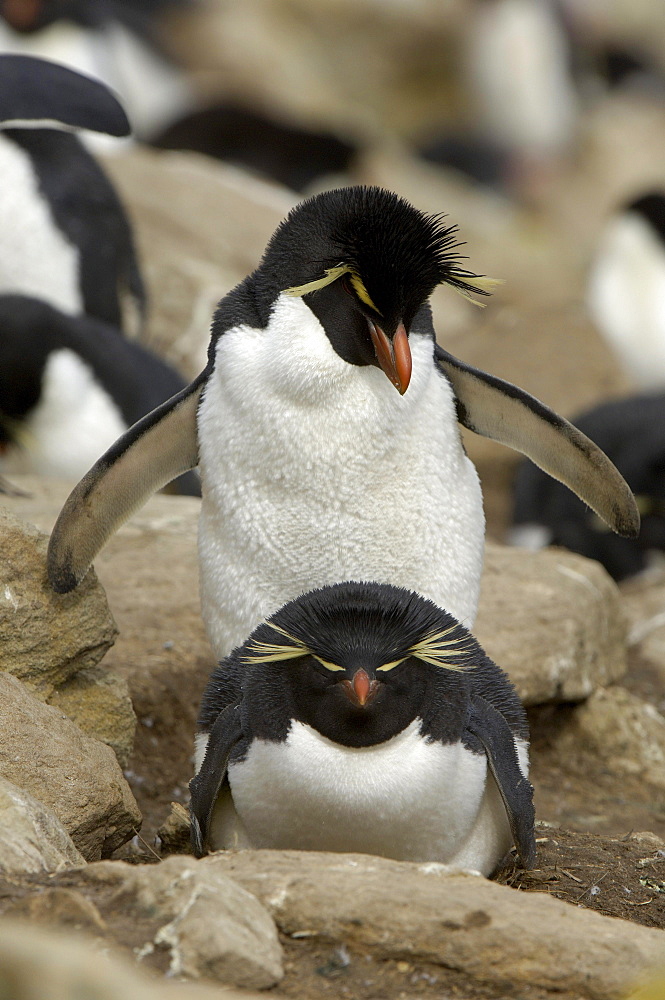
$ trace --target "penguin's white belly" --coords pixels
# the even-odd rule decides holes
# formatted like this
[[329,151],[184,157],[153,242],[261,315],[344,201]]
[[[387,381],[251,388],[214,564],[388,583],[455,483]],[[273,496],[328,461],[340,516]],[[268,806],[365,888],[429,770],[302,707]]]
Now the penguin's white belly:
[[413,375],[408,391],[402,398],[378,368],[349,365],[336,355],[314,315],[300,300],[288,300],[285,308],[300,328],[309,326],[303,346],[291,339],[287,358],[281,363],[279,333],[238,328],[223,334],[218,343],[216,369],[207,384],[199,413],[199,449],[203,491],[199,539],[203,612],[213,646],[220,658],[246,639],[258,622],[292,599],[313,588],[347,580],[384,582],[411,589],[434,601],[468,626],[475,620],[483,555],[484,520],[478,476],[461,445],[451,387],[435,370],[431,339],[412,335]]
[[635,213],[628,213],[611,221],[605,229],[590,277],[588,295],[589,308],[599,329],[640,388],[645,391],[661,388],[665,385],[665,248],[646,221]]
[[418,718],[396,737],[375,747],[356,749],[336,745],[305,724],[294,722],[286,742],[253,741],[245,760],[228,768],[231,796],[221,796],[211,820],[210,845],[217,849],[237,846],[367,853],[411,861],[436,861],[490,873],[512,844],[505,808],[493,779],[488,775],[485,755],[472,753],[460,743],[447,745],[423,740]]
[[19,444],[10,448],[0,459],[0,471],[7,473],[28,473],[74,479],[81,478],[95,462],[127,428],[126,424],[116,404],[98,383],[91,369],[71,350],[64,348],[51,353],[44,368],[39,401],[23,422]]
[[44,300],[68,314],[79,314],[83,312],[83,302],[79,282],[79,252],[56,225],[48,203],[40,190],[30,157],[13,142],[0,134],[0,246],[0,292],[30,295]]

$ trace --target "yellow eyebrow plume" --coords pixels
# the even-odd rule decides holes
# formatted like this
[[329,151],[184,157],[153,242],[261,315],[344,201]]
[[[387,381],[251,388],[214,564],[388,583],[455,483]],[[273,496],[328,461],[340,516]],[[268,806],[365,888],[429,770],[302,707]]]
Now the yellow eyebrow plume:
[[298,286],[294,286],[284,290],[284,294],[295,297],[299,297],[327,286],[336,280],[344,274],[350,272],[350,267],[346,265],[339,265],[335,267],[326,269],[323,277]]

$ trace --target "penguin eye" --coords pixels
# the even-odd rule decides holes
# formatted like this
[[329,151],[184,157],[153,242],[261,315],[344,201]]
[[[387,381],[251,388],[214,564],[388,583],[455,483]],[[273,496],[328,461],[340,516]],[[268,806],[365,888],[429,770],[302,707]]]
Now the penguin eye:
[[330,671],[340,671],[344,672],[346,668],[325,660],[313,654],[311,654],[313,658],[319,663],[326,669]]
[[405,661],[409,657],[402,657],[402,658],[382,665],[376,668],[377,670],[388,671],[393,669],[398,666]]

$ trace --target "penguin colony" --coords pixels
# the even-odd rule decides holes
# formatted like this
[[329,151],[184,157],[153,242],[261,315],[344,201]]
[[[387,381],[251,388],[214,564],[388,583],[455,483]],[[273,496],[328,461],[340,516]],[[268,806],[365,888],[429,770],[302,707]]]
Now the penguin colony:
[[[126,300],[132,299],[132,312],[141,319],[145,311],[145,295],[128,220],[109,180],[76,135],[62,127],[94,129],[118,136],[129,134],[129,122],[117,99],[101,84],[63,67],[27,56],[3,55],[0,59],[0,169],[3,179],[0,199],[0,473],[30,472],[42,475],[79,478],[106,449],[140,417],[184,387],[182,378],[159,358],[122,336]],[[178,492],[199,493],[198,478],[191,472],[173,486]]]
[[[199,540],[203,613],[214,650],[222,662],[206,692],[197,742],[198,776],[193,783],[194,845],[199,851],[236,842],[379,851],[395,857],[430,858],[491,872],[513,839],[525,864],[533,860],[533,823],[524,719],[510,684],[465,630],[476,616],[485,523],[478,477],[462,446],[457,422],[518,449],[575,490],[615,531],[632,536],[640,523],[631,492],[613,465],[589,439],[524,391],[455,359],[436,344],[428,295],[445,282],[466,296],[486,295],[492,283],[462,268],[454,229],[379,188],[347,188],[318,195],[298,205],[272,237],[258,269],[222,300],[213,320],[208,366],[190,386],[137,423],[91,469],[66,502],[50,539],[49,576],[57,592],[74,588],[109,535],[162,484],[198,463],[203,487]],[[422,824],[433,846],[428,849],[414,831]],[[390,837],[400,802],[399,834]],[[292,808],[280,812],[280,795]]]

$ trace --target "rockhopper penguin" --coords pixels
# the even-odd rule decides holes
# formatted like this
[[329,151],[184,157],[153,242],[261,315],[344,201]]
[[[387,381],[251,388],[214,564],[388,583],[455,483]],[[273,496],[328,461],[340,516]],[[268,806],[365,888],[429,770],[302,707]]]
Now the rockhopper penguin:
[[[76,479],[134,422],[184,387],[184,380],[167,363],[142,346],[123,337],[119,330],[91,317],[66,315],[42,300],[18,295],[0,295],[0,473],[25,473]],[[198,478],[192,471],[173,481],[171,492],[200,495]]]
[[344,583],[311,592],[285,605],[265,622],[212,673],[199,715],[198,773],[191,783],[192,844],[198,856],[208,849],[243,847],[362,852],[413,861],[436,861],[491,874],[514,842],[523,865],[532,866],[535,856],[532,789],[528,779],[528,731],[525,713],[506,674],[488,658],[472,635],[447,613],[411,591],[372,583]]
[[520,389],[455,359],[436,344],[428,295],[442,281],[466,295],[487,293],[488,282],[461,267],[455,230],[384,189],[360,187],[325,192],[298,205],[272,237],[259,268],[223,299],[214,317],[208,366],[188,388],[135,426],[109,450],[74,490],[58,519],[50,542],[49,573],[53,588],[62,593],[74,588],[110,534],[168,479],[199,463],[203,496],[199,537],[203,613],[215,653],[221,659],[242,642],[261,620],[306,590],[347,579],[370,579],[414,589],[469,626],[476,615],[483,549],[484,521],[479,478],[462,445],[457,422],[524,452],[551,474],[570,486],[617,531],[634,535],[640,521],[628,486],[599,449],[567,422]]
[[624,368],[643,392],[665,388],[665,191],[654,190],[645,193],[622,206],[608,222],[600,235],[589,276],[587,299],[591,315],[598,329]]
[[145,310],[145,295],[129,221],[108,177],[72,129],[83,128],[118,136],[128,135],[130,128],[125,113],[115,97],[101,83],[61,66],[28,56],[0,55],[0,291],[35,296],[72,315],[87,314],[131,333],[138,332]]

